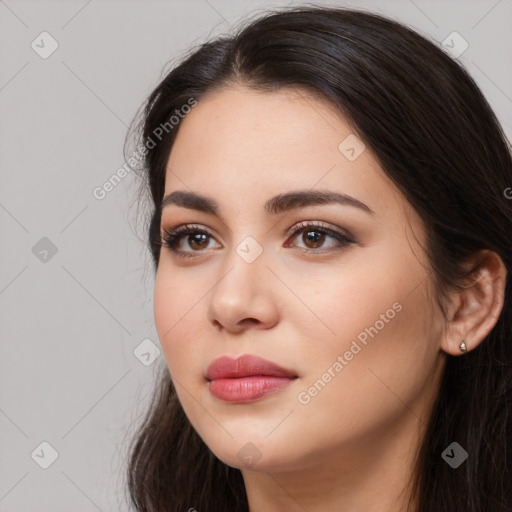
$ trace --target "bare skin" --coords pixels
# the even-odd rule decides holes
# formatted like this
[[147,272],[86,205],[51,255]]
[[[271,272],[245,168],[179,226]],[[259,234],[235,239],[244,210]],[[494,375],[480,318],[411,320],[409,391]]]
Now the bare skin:
[[[417,506],[406,507],[411,496],[407,486],[414,470],[414,457],[430,415],[448,355],[460,356],[459,345],[464,338],[470,351],[491,331],[501,310],[506,271],[499,257],[489,252],[475,285],[449,298],[446,319],[433,298],[433,279],[424,250],[425,226],[397,187],[389,180],[368,147],[352,162],[338,145],[356,131],[331,106],[301,90],[260,93],[239,86],[205,96],[182,122],[166,168],[165,196],[179,190],[209,196],[218,203],[222,217],[173,204],[163,208],[161,229],[169,231],[183,224],[193,224],[209,233],[200,246],[190,234],[182,236],[178,248],[192,257],[179,257],[163,245],[156,277],[154,297],[155,320],[163,351],[183,408],[196,431],[220,460],[242,471],[251,512],[297,511],[414,512]],[[287,387],[250,404],[231,404],[212,396],[204,375],[209,364],[220,355],[236,356],[253,353],[294,371],[299,376]],[[275,215],[264,212],[263,204],[273,196],[297,190],[328,191],[349,195],[367,206],[372,212],[346,204],[309,205]],[[351,237],[352,242],[344,245],[320,228],[327,227]],[[304,220],[321,225],[290,236],[291,228]],[[252,255],[259,247],[261,254],[249,264],[237,247]],[[319,241],[306,237],[312,230]],[[310,390],[320,380],[319,390]]]

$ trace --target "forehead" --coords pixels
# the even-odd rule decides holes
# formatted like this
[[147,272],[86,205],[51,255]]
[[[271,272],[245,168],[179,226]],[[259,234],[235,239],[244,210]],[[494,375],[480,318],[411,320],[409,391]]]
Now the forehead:
[[[223,153],[226,159],[235,159],[238,154],[241,158],[249,156],[257,157],[257,161],[264,161],[271,157],[274,161],[281,152],[288,163],[295,156],[297,161],[306,151],[310,153],[316,145],[316,154],[330,146],[332,137],[338,138],[344,134],[353,132],[344,119],[330,104],[300,89],[284,89],[271,93],[258,91],[242,87],[230,87],[203,96],[180,124],[174,153],[179,153],[180,139],[194,137],[197,149],[207,150],[211,154]],[[171,154],[171,160],[176,156]]]
[[343,150],[345,142],[359,139],[350,123],[328,102],[303,90],[285,89],[269,93],[240,87],[224,89],[204,96],[180,123],[178,133],[168,160],[165,188],[165,195],[177,189],[187,189],[200,194],[218,197],[220,203],[240,200],[247,208],[252,201],[262,205],[270,196],[294,189],[322,188],[356,197],[382,215],[388,215],[390,210],[403,208],[405,204],[402,194],[386,175],[368,147],[360,146],[356,150],[364,149],[356,159],[348,159]]

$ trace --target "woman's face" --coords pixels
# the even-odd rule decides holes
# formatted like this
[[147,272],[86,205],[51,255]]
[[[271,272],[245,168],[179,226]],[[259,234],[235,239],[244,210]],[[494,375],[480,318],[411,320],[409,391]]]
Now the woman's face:
[[[167,200],[161,218],[162,233],[193,223],[191,232],[173,240],[177,253],[162,245],[154,292],[155,321],[163,351],[182,406],[193,427],[219,459],[232,466],[248,470],[286,470],[309,467],[333,458],[353,465],[362,457],[378,458],[394,438],[401,445],[412,446],[428,416],[444,360],[439,346],[444,324],[432,298],[432,280],[424,253],[425,231],[418,216],[383,171],[368,147],[364,148],[347,121],[321,100],[297,90],[264,93],[233,87],[204,97],[183,119],[169,159],[165,183],[165,197],[177,191],[206,197],[217,204],[217,214],[199,209],[197,201]],[[287,369],[293,378],[261,377],[266,372],[250,363],[240,366],[246,377],[206,379],[209,364],[223,355],[233,359],[252,354]],[[268,200],[302,190],[306,194],[324,192],[354,198],[339,202],[295,201],[293,196],[265,209]]]

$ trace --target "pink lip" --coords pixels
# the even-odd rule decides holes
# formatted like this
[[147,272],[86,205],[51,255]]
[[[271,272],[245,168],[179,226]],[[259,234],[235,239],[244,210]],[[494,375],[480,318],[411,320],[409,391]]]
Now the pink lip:
[[206,378],[209,382],[209,388],[211,393],[221,400],[234,403],[245,403],[254,401],[279,390],[291,383],[297,377],[295,373],[276,364],[256,356],[244,355],[236,359],[224,356],[213,361],[207,369]]

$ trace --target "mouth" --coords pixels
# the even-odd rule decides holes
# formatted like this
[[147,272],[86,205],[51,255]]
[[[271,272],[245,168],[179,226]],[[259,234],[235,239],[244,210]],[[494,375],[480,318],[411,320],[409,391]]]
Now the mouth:
[[208,368],[205,376],[208,383],[210,392],[217,398],[225,402],[236,403],[251,403],[286,387],[299,377],[296,373],[257,356],[245,355],[235,359],[224,356],[213,361]]

